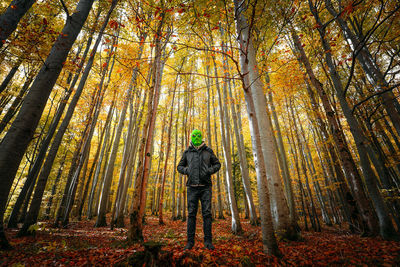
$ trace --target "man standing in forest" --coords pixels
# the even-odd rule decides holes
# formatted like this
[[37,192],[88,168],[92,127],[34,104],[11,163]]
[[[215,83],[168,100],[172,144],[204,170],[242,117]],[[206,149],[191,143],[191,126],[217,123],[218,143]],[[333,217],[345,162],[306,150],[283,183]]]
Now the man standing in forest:
[[195,129],[191,134],[191,142],[189,147],[185,150],[181,159],[177,167],[178,172],[188,176],[186,185],[187,187],[187,204],[188,210],[187,233],[187,243],[184,249],[191,249],[194,245],[195,240],[196,218],[199,199],[201,202],[201,207],[203,220],[204,242],[205,248],[212,250],[215,248],[212,244],[212,223],[211,204],[212,188],[211,175],[215,173],[220,169],[221,165],[211,148],[206,145],[202,139],[202,134],[200,130]]

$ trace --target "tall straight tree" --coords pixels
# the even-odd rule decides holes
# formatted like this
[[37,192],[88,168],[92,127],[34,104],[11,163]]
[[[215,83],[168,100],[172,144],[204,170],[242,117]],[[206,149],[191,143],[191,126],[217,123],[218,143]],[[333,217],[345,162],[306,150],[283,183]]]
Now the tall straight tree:
[[[252,193],[251,189],[249,172],[248,167],[246,156],[244,143],[243,136],[240,131],[240,127],[239,129],[237,112],[233,101],[231,81],[227,78],[226,83],[229,85],[223,87],[224,95],[224,99],[230,103],[230,108],[232,116],[234,127],[234,131],[236,142],[238,148],[238,152],[243,186],[245,193],[245,206],[248,206],[249,211],[250,215],[250,222],[253,226],[257,224],[257,216]],[[224,77],[230,77],[229,63],[225,54],[224,56]],[[225,45],[223,49],[226,54],[227,50]],[[226,91],[229,90],[229,98]]]
[[[113,175],[114,168],[116,157],[118,151],[120,139],[122,132],[124,124],[128,106],[129,101],[131,101],[133,91],[138,75],[139,70],[137,65],[133,70],[129,87],[126,93],[126,97],[124,97],[122,109],[120,118],[115,136],[110,158],[107,164],[107,168],[105,173],[103,189],[101,195],[100,206],[97,219],[94,227],[99,227],[106,226],[106,212],[107,204],[109,197],[109,192]],[[139,51],[138,59],[140,59],[143,51],[143,45],[141,45]],[[143,35],[143,40],[148,35]]]
[[[230,122],[227,105],[225,99],[224,102],[218,80],[216,82],[216,87],[218,95],[219,108],[220,118],[220,128],[222,144],[224,154],[225,172],[227,194],[231,212],[231,229],[233,233],[238,234],[242,233],[242,230],[236,198],[233,187],[232,166],[232,160],[230,140]],[[216,62],[213,56],[214,68],[215,76],[218,77],[217,67]],[[226,96],[226,90],[227,82],[226,79],[223,86],[225,94]]]
[[[387,81],[379,66],[373,58],[367,46],[368,40],[374,31],[383,24],[384,21],[393,16],[399,11],[400,7],[399,5],[395,6],[393,11],[386,10],[387,15],[378,23],[374,24],[373,28],[364,36],[362,27],[364,26],[359,24],[357,25],[359,33],[358,34],[351,31],[347,21],[340,15],[343,11],[339,5],[340,13],[336,11],[332,4],[331,0],[325,0],[326,7],[333,17],[342,31],[346,39],[349,43],[353,51],[353,54],[363,69],[369,82],[374,86],[375,93],[379,93],[378,96],[386,110],[387,114],[396,130],[398,135],[400,135],[400,107],[396,97],[390,88],[394,89],[398,86],[391,87]],[[378,15],[378,20],[380,15]]]
[[[135,242],[139,240],[143,240],[143,220],[145,212],[145,207],[147,183],[149,177],[152,152],[152,147],[157,111],[160,95],[163,69],[164,63],[162,59],[162,52],[165,47],[168,37],[163,37],[162,29],[163,30],[166,18],[165,10],[162,11],[155,35],[154,42],[154,46],[155,56],[152,69],[152,84],[150,90],[155,91],[149,95],[147,123],[148,123],[147,137],[145,141],[143,160],[143,165],[141,168],[135,187],[138,191],[135,195],[133,207],[131,214],[131,224],[128,233],[128,238],[129,242]],[[161,1],[161,8],[164,9],[164,1]]]
[[[348,182],[354,198],[361,213],[362,220],[364,220],[366,229],[364,229],[366,233],[374,235],[376,233],[377,223],[376,214],[372,208],[371,209],[372,204],[368,198],[363,186],[362,180],[341,129],[338,123],[338,121],[335,115],[336,114],[331,105],[327,94],[323,87],[322,83],[318,80],[313,70],[310,62],[303,48],[298,35],[293,29],[291,33],[294,45],[298,53],[298,59],[304,66],[306,72],[312,84],[320,98],[325,111],[326,116],[328,120],[330,131],[332,135],[335,146],[337,150]],[[313,95],[309,91],[311,102],[316,103]],[[331,159],[335,159],[334,154]]]
[[[299,238],[298,229],[294,221],[290,220],[290,214],[287,202],[284,194],[282,182],[280,177],[279,168],[275,148],[273,141],[273,135],[269,118],[266,108],[267,107],[266,98],[263,90],[264,86],[260,78],[255,48],[252,39],[252,35],[250,27],[243,13],[246,7],[244,2],[234,1],[237,6],[236,17],[237,29],[241,43],[239,43],[244,57],[243,63],[247,65],[249,83],[252,94],[255,109],[260,133],[262,149],[264,154],[264,163],[267,167],[267,176],[269,187],[269,192],[272,196],[271,200],[272,206],[272,211],[276,211],[275,218],[275,223],[276,229],[279,235],[286,238],[295,240]],[[243,71],[242,65],[242,73],[247,73]]]
[[[162,173],[161,186],[160,193],[160,197],[158,209],[159,213],[159,224],[163,225],[164,223],[165,225],[163,218],[163,210],[164,190],[167,173],[168,167],[168,161],[170,153],[171,143],[172,123],[173,119],[173,115],[175,98],[177,83],[178,76],[177,76],[174,87],[173,92],[171,107],[169,122],[168,128],[167,141],[166,155],[165,159],[164,166]],[[182,65],[183,67],[183,62]]]
[[6,40],[16,29],[18,24],[21,19],[36,1],[37,0],[13,0],[9,5],[5,12],[0,15],[0,49],[6,41]]
[[[238,43],[240,54],[240,63],[242,84],[244,91],[251,132],[253,144],[253,153],[257,171],[257,185],[259,200],[259,204],[263,249],[265,253],[279,256],[280,253],[275,235],[273,229],[273,225],[271,211],[270,195],[268,186],[267,185],[267,173],[264,158],[264,154],[262,150],[260,131],[251,89],[250,85],[249,68],[250,63],[248,57],[248,52],[246,48],[252,45],[247,20],[243,13],[244,13],[247,8],[242,1],[234,0],[235,10],[236,29],[238,36]],[[251,66],[257,66],[253,61]]]
[[[350,127],[350,131],[354,139],[359,157],[360,157],[360,164],[365,180],[365,184],[367,188],[379,221],[379,231],[381,236],[385,239],[390,240],[392,239],[397,240],[400,238],[398,233],[394,228],[392,220],[390,216],[385,202],[378,188],[377,182],[377,178],[371,165],[372,157],[368,155],[369,143],[353,113],[352,112],[346,99],[344,88],[339,75],[334,64],[331,47],[326,38],[326,28],[327,24],[322,24],[319,14],[312,1],[309,0],[309,6],[317,24],[321,25],[318,31],[325,54],[325,58],[329,71],[329,75],[332,80],[333,86],[334,88],[344,115]],[[378,171],[379,166],[375,165],[375,167]]]
[[23,225],[18,234],[21,236],[27,235],[30,225],[36,223],[40,208],[45,187],[57,153],[63,138],[65,132],[69,124],[78,101],[85,86],[86,81],[88,77],[94,61],[94,56],[102,38],[102,36],[107,25],[112,12],[118,0],[114,0],[106,17],[98,36],[95,44],[92,50],[91,56],[89,59],[77,89],[72,99],[65,116],[54,139],[43,167],[38,179],[30,208]]
[[56,40],[44,64],[32,85],[16,118],[0,144],[0,249],[4,249],[11,248],[4,233],[3,224],[4,210],[8,195],[13,181],[19,165],[26,150],[32,138],[39,121],[42,114],[48,98],[61,71],[69,53],[88,16],[93,4],[94,0],[80,0],[77,5],[75,12],[68,17],[62,31]]
[[[280,162],[282,174],[285,186],[286,196],[287,196],[290,213],[290,217],[292,224],[297,225],[297,214],[296,207],[294,201],[294,195],[292,186],[292,182],[288,166],[288,162],[285,149],[283,143],[283,141],[279,122],[274,103],[272,98],[272,94],[271,89],[268,93],[268,100],[271,107],[271,111],[273,118],[274,123],[277,137],[277,145],[279,152]],[[268,85],[269,87],[269,74],[266,75]]]

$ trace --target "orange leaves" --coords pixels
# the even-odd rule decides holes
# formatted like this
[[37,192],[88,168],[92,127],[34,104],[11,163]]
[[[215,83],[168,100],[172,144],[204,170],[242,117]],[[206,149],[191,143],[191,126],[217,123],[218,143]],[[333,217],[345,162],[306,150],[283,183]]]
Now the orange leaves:
[[354,12],[354,5],[353,7],[354,1],[350,1],[344,8],[341,14],[341,16],[347,16],[352,13]]
[[143,46],[145,40],[143,36],[140,37],[140,41],[139,45],[142,46]]
[[108,23],[111,29],[117,30],[120,25],[119,24],[116,20],[110,20],[109,23]]
[[[213,241],[216,248],[214,251],[209,251],[204,248],[201,220],[197,223],[195,247],[189,251],[184,251],[183,247],[186,241],[186,223],[181,221],[166,221],[167,225],[162,226],[158,225],[158,217],[147,216],[143,234],[146,241],[153,240],[164,243],[162,250],[171,254],[170,266],[315,266],[395,266],[400,252],[400,247],[396,242],[386,241],[376,238],[362,238],[358,236],[336,231],[332,228],[326,229],[319,233],[315,232],[302,232],[303,240],[296,242],[280,241],[279,248],[283,255],[281,259],[274,257],[266,256],[262,251],[262,243],[260,239],[260,227],[251,226],[246,220],[241,221],[245,233],[241,236],[234,236],[230,230],[230,219],[216,220],[213,224]],[[75,266],[94,265],[109,266],[119,264],[123,265],[131,255],[144,250],[143,246],[139,243],[129,247],[122,241],[126,238],[127,230],[123,228],[112,230],[108,228],[93,228],[93,222],[84,221],[77,223],[73,223],[69,229],[58,229],[54,231],[39,231],[36,240],[29,238],[12,238],[11,241],[16,250],[2,252],[0,261],[3,266],[22,265],[30,266],[57,265]],[[38,253],[31,253],[40,249]]]
[[322,27],[322,25],[321,25],[317,23],[318,24],[316,24],[311,28],[314,29],[318,29]]

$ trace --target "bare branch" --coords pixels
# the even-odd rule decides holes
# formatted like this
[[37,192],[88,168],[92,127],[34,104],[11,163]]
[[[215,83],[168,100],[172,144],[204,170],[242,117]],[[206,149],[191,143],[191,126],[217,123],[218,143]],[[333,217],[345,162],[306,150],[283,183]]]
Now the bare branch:
[[399,83],[392,86],[385,90],[378,92],[367,97],[363,100],[359,102],[353,106],[352,113],[354,113],[355,109],[372,98],[376,96],[378,96],[386,93],[395,89],[395,88],[400,86],[400,83]]
[[70,14],[67,7],[66,6],[63,0],[60,0],[61,3],[63,7],[65,12],[66,12],[67,16],[67,18],[70,18]]

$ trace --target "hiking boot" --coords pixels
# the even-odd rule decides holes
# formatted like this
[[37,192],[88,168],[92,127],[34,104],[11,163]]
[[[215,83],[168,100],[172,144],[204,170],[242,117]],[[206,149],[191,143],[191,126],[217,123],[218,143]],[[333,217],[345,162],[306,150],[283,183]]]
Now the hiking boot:
[[189,250],[193,248],[194,244],[195,243],[189,242],[188,242],[184,248],[184,250]]

